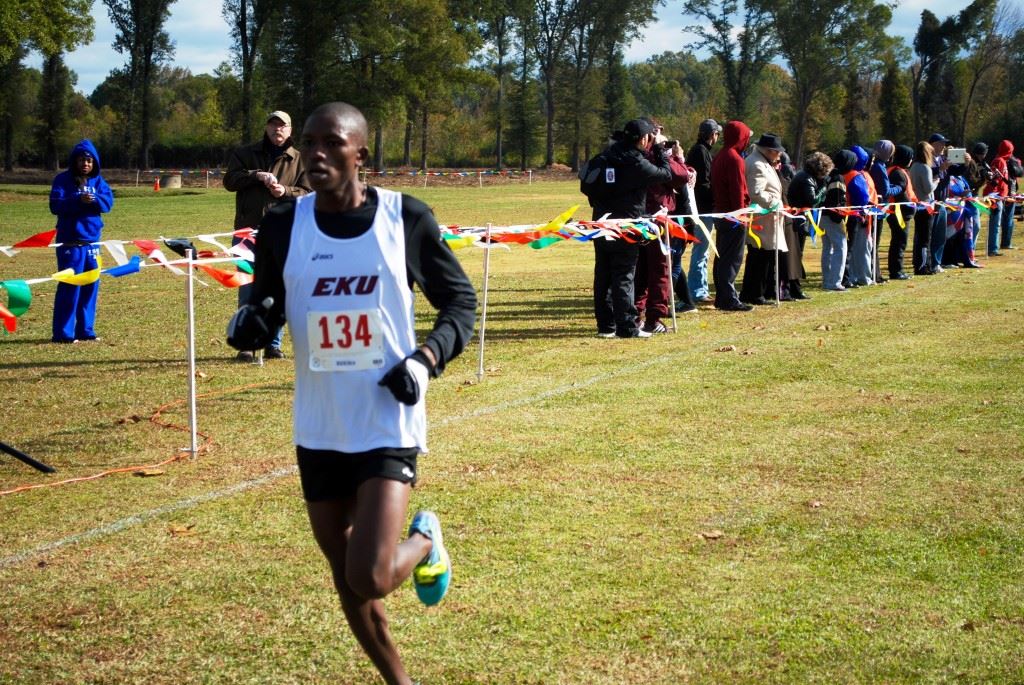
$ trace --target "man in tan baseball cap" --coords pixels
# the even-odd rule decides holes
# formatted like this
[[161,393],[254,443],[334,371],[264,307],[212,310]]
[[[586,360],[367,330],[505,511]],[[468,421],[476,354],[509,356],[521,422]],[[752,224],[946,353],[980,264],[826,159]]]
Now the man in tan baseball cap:
[[291,116],[285,111],[278,110],[270,113],[267,118],[268,125],[272,120],[277,119],[281,121],[284,125],[290,129],[292,126]]
[[[267,115],[263,137],[260,141],[235,149],[229,157],[223,183],[225,189],[236,193],[236,208],[234,228],[256,228],[267,211],[278,202],[304,195],[310,191],[301,159],[298,152],[292,144],[292,119],[286,111],[276,110]],[[280,328],[273,341],[264,351],[265,359],[279,359],[284,357],[281,347],[282,332]],[[238,352],[236,359],[243,362],[253,362],[254,354],[249,351]],[[238,289],[239,305],[248,302],[248,285]]]

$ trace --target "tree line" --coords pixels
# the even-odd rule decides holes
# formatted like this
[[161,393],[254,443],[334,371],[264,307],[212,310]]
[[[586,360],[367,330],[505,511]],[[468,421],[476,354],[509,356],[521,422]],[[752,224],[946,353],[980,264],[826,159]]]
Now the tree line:
[[[106,166],[219,166],[230,147],[258,137],[266,111],[289,110],[297,124],[322,101],[345,100],[363,109],[371,125],[373,166],[523,168],[564,164],[574,169],[607,141],[608,134],[634,115],[655,116],[671,134],[689,141],[702,118],[742,119],[756,131],[781,133],[794,159],[810,151],[887,138],[912,143],[936,129],[956,140],[1018,138],[1024,129],[1019,112],[1024,100],[1024,25],[1018,5],[1010,0],[974,0],[961,11],[945,18],[923,9],[911,46],[891,35],[892,5],[874,0],[683,0],[681,11],[692,23],[677,49],[631,65],[624,62],[624,49],[650,25],[659,0],[377,0],[340,4],[333,0],[222,0],[221,11],[231,29],[233,59],[209,74],[194,75],[174,64],[174,45],[163,28],[174,0],[102,0],[117,32],[113,47],[125,58],[89,96],[78,94],[63,55],[92,39],[91,0],[13,0],[0,6],[0,143],[4,165],[61,167],[70,144],[86,135],[98,142]],[[42,69],[23,66],[30,49],[43,53]]]

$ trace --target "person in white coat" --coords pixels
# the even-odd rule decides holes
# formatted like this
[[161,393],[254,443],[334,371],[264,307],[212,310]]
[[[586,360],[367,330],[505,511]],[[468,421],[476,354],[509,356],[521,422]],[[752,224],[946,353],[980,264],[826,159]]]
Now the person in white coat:
[[[774,166],[784,150],[780,138],[777,134],[765,133],[759,139],[745,161],[746,180],[751,203],[773,211],[755,216],[747,242],[747,258],[740,299],[747,304],[757,305],[774,304],[775,284],[768,279],[768,274],[772,273],[777,251],[787,252],[787,247],[784,234],[784,216],[778,210],[784,205],[783,183]],[[771,299],[764,297],[767,292]]]

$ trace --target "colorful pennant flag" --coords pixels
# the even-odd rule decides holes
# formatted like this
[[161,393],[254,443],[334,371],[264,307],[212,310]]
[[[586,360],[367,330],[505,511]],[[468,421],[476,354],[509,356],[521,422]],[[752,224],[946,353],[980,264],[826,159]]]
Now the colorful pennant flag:
[[31,236],[13,245],[14,248],[29,248],[48,247],[51,243],[56,234],[56,228],[52,230],[41,232]]

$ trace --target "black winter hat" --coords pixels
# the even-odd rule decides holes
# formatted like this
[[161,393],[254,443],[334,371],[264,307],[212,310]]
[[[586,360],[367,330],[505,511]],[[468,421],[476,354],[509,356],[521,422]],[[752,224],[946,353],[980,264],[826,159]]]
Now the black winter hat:
[[841,174],[845,174],[853,170],[857,163],[857,157],[855,153],[848,149],[843,149],[836,152],[832,157],[835,170]]
[[892,159],[893,165],[903,168],[909,167],[913,160],[914,152],[912,148],[906,145],[897,145]]

